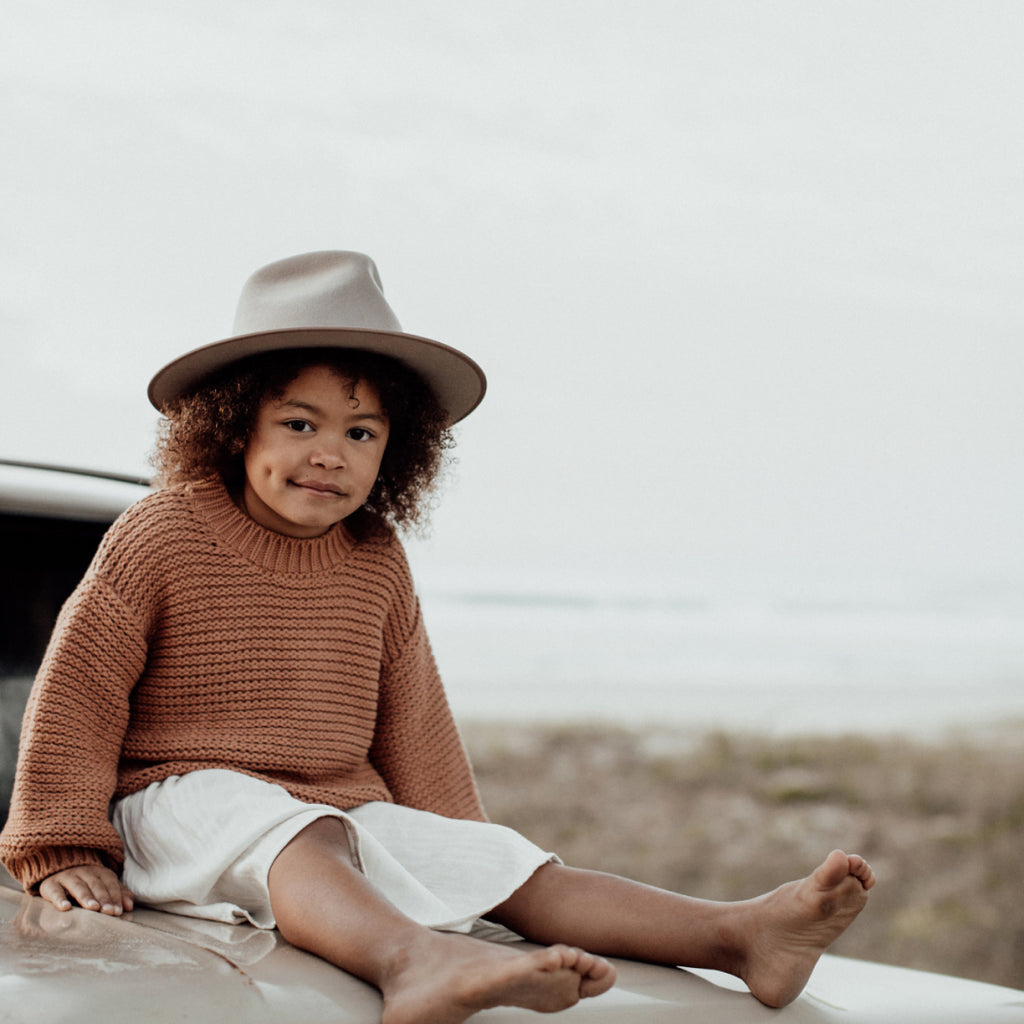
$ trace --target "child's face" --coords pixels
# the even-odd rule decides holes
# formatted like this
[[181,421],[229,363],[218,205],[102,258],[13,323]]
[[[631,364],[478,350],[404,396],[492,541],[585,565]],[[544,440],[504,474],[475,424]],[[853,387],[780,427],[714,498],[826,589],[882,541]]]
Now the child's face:
[[307,538],[319,536],[362,506],[375,483],[390,430],[376,388],[362,380],[354,389],[327,367],[312,366],[302,371],[287,387],[282,398],[265,400],[258,415],[255,430],[244,455],[245,479],[243,494],[245,510],[254,521],[270,529],[290,537]]

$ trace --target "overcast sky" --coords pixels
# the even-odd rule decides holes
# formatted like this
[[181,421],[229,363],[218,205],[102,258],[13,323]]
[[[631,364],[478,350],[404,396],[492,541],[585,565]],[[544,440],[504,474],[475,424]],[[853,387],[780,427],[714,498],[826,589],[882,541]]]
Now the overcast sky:
[[228,335],[242,281],[261,264],[308,249],[349,248],[371,253],[404,328],[464,348],[488,371],[490,395],[460,430],[460,459],[418,558],[431,565],[651,572],[728,564],[787,565],[809,570],[936,568],[969,572],[1024,571],[1024,412],[1024,116],[1024,8],[1019,3],[651,2],[309,2],[7,0],[0,57],[3,102],[1,368],[9,397],[0,455],[142,470],[155,418],[144,397],[149,376],[181,351]]

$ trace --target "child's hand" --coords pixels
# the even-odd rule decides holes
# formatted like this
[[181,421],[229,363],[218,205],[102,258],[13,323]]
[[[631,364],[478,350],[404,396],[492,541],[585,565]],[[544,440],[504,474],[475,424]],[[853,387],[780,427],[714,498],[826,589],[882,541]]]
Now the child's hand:
[[116,873],[103,865],[84,865],[66,869],[49,876],[40,883],[39,890],[40,896],[53,904],[58,910],[65,911],[71,909],[69,897],[74,899],[82,908],[116,916],[134,909],[134,895],[122,885]]

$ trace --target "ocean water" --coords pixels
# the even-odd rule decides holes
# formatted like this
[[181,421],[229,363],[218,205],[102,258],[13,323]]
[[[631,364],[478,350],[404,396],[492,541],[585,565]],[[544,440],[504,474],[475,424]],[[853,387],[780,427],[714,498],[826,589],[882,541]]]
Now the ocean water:
[[597,721],[677,727],[758,729],[775,733],[826,732],[937,734],[950,729],[1024,725],[1024,579],[934,577],[840,581],[766,575],[759,577],[720,574],[680,585],[673,580],[569,581],[506,579],[485,587],[470,579],[429,579],[421,594],[428,629],[455,714],[464,719],[539,721]]

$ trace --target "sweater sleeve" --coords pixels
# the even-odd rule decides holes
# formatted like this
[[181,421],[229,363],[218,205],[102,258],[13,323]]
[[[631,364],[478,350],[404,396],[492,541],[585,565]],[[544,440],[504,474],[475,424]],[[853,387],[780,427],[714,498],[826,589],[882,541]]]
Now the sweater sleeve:
[[370,756],[396,803],[454,818],[487,821],[468,758],[445,695],[421,617],[418,601],[413,596],[408,613],[407,637],[392,659],[386,659],[381,675],[376,732]]
[[145,664],[147,642],[137,616],[104,581],[87,575],[63,607],[32,689],[23,721],[18,764],[9,818],[0,838],[0,859],[28,891],[35,891],[40,881],[61,869],[96,862],[118,869],[123,861],[122,843],[107,814],[116,783],[118,759],[129,718],[129,695]]

